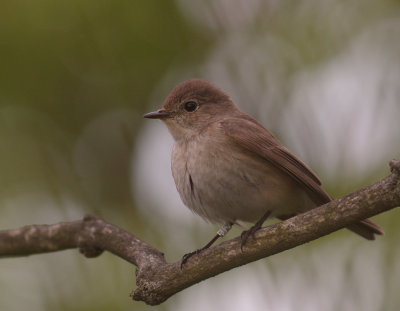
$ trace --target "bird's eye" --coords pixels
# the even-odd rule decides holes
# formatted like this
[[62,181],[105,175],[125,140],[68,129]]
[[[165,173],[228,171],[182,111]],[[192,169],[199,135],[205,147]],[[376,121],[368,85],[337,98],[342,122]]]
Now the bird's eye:
[[189,101],[184,104],[184,109],[189,112],[192,112],[196,110],[198,106],[198,103],[197,103],[193,101]]

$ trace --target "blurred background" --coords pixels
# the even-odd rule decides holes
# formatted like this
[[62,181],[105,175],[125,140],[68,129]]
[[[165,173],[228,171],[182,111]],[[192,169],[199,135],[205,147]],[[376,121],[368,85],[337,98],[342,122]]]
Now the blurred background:
[[[388,161],[400,157],[400,2],[395,0],[375,1],[338,0],[318,1],[235,0],[83,1],[0,1],[0,229],[7,229],[37,223],[53,223],[79,219],[86,213],[95,214],[129,231],[163,251],[169,261],[179,260],[182,255],[201,246],[213,236],[218,228],[204,222],[184,207],[180,201],[170,171],[170,154],[173,142],[161,121],[143,120],[142,115],[159,107],[169,92],[177,83],[193,76],[208,79],[227,92],[241,109],[257,119],[280,138],[283,143],[317,172],[328,192],[337,197],[377,181],[389,173]],[[155,308],[127,297],[135,285],[134,267],[115,256],[104,254],[94,259],[86,259],[75,250],[11,259],[0,259],[0,310],[242,310],[397,310],[400,304],[399,211],[393,210],[374,218],[387,232],[372,243],[344,230],[297,248],[228,272],[185,290]],[[240,234],[241,228],[228,234],[228,240]]]

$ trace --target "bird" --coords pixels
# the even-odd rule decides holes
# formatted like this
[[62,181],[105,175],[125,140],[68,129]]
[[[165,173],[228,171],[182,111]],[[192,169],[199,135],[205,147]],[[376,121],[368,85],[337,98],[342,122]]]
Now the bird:
[[[195,78],[182,82],[175,87],[166,98],[161,109],[145,114],[145,118],[162,120],[166,125],[175,142],[173,147],[171,159],[171,169],[177,190],[184,205],[207,221],[221,226],[216,235],[203,247],[183,256],[181,266],[192,256],[211,246],[219,238],[225,235],[233,225],[247,222],[255,224],[248,230],[243,231],[241,244],[242,250],[248,238],[261,228],[266,220],[273,217],[284,220],[329,202],[333,199],[321,186],[321,181],[313,171],[292,153],[269,131],[252,117],[238,109],[229,95],[207,80]],[[378,225],[369,219],[364,219],[348,226],[347,228],[368,240],[374,240],[376,235],[385,233]]]

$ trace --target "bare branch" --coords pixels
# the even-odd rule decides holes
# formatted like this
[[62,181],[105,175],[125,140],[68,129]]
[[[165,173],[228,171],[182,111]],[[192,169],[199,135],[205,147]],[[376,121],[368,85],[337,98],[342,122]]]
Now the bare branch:
[[53,225],[36,225],[28,226],[18,229],[0,231],[0,256],[23,256],[72,248],[79,248],[83,254],[89,257],[98,256],[104,249],[132,263],[137,266],[137,288],[131,295],[133,299],[140,300],[152,305],[160,304],[174,294],[196,283],[234,268],[272,255],[316,239],[345,227],[356,221],[371,217],[400,205],[400,161],[392,160],[390,164],[392,174],[376,183],[303,214],[257,231],[255,240],[250,239],[241,252],[241,238],[232,239],[206,250],[195,256],[191,257],[181,271],[180,262],[170,263],[166,262],[162,253],[129,233],[94,216],[86,216],[82,221],[66,222]]
[[31,225],[23,227],[19,229],[5,230],[0,230],[0,257],[27,256],[27,255],[57,251],[74,248],[79,248],[80,252],[87,257],[95,257],[101,254],[104,249],[139,267],[144,267],[154,264],[165,263],[163,254],[138,238],[118,227],[108,223],[98,217],[87,215],[83,220],[70,222],[63,222],[51,225]]

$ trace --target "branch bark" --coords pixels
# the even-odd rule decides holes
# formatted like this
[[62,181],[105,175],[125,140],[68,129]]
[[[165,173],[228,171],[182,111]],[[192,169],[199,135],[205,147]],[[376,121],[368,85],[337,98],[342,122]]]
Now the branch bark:
[[234,268],[272,255],[289,249],[313,240],[345,227],[353,222],[367,218],[391,209],[400,206],[400,161],[392,160],[390,164],[392,173],[387,177],[372,185],[335,200],[308,212],[257,231],[254,239],[249,239],[242,252],[240,237],[225,242],[206,250],[195,256],[191,257],[181,271],[179,262],[167,263],[162,253],[133,235],[95,216],[87,216],[82,220],[71,222],[66,222],[50,225],[30,225],[19,229],[5,230],[0,231],[0,257],[24,256],[73,248],[78,248],[87,257],[99,256],[104,249],[120,257],[137,266],[136,280],[137,288],[130,296],[135,300],[143,301],[151,305],[158,305],[176,293],[196,283]]

